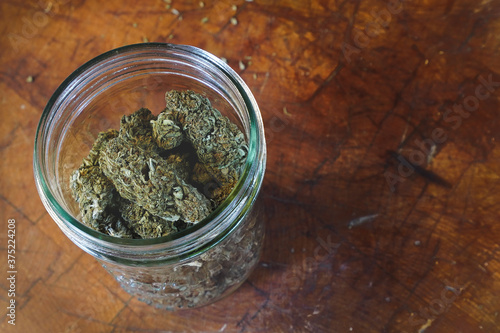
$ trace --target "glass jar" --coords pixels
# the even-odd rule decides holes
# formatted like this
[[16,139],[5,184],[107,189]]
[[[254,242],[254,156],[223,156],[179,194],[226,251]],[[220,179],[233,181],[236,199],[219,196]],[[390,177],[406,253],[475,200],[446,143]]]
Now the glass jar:
[[[245,280],[259,260],[264,232],[264,226],[257,201],[265,170],[266,149],[262,119],[255,99],[243,80],[224,62],[207,52],[191,46],[156,43],[147,43],[127,46],[102,54],[79,68],[65,80],[50,99],[41,117],[36,136],[34,154],[34,171],[37,188],[44,206],[66,236],[79,247],[96,258],[115,278],[127,292],[156,307],[172,310],[197,307],[211,303],[232,292]],[[165,237],[150,239],[122,239],[97,232],[80,222],[78,205],[71,195],[69,184],[70,174],[81,164],[82,158],[86,156],[99,132],[112,128],[118,129],[121,116],[132,113],[142,107],[147,107],[156,115],[165,107],[164,92],[172,90],[192,90],[208,98],[214,107],[238,126],[246,136],[249,148],[247,160],[238,183],[227,199],[204,220],[180,232]]]

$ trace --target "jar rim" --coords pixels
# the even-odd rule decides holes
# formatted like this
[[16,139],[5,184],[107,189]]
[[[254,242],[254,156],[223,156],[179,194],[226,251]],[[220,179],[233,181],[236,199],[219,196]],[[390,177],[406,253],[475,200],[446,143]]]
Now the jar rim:
[[[35,181],[40,197],[46,209],[54,220],[61,219],[72,232],[105,247],[111,247],[118,246],[136,250],[150,251],[152,246],[156,248],[164,248],[187,239],[187,237],[198,234],[211,223],[227,216],[231,208],[231,203],[241,205],[240,201],[247,196],[243,193],[245,189],[251,190],[254,202],[260,189],[262,182],[265,166],[266,152],[264,132],[259,108],[253,95],[248,87],[237,73],[222,60],[208,52],[193,46],[164,43],[139,43],[120,47],[104,53],[88,61],[76,69],[56,90],[49,100],[43,112],[39,122],[35,138],[33,162]],[[46,178],[44,154],[47,145],[44,135],[48,126],[54,120],[54,116],[58,110],[53,108],[61,101],[69,97],[77,82],[91,75],[93,71],[113,59],[121,60],[125,57],[148,52],[158,52],[158,57],[166,52],[176,52],[206,62],[223,75],[235,86],[247,109],[250,121],[248,141],[249,146],[248,155],[241,175],[231,194],[206,218],[182,231],[162,237],[145,239],[128,239],[111,236],[92,229],[72,216],[54,196]],[[219,235],[212,240],[211,246],[223,239],[226,235]],[[228,233],[235,225],[226,227]],[[260,168],[257,163],[264,163]]]

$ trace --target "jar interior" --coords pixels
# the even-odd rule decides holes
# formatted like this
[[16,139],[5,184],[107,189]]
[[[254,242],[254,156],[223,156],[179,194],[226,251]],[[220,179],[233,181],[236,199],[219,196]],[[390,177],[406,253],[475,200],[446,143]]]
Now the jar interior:
[[70,174],[79,167],[100,132],[110,129],[119,129],[121,116],[135,112],[140,108],[148,108],[155,116],[165,108],[165,92],[172,90],[191,90],[208,98],[212,106],[237,125],[249,141],[250,123],[245,103],[230,80],[223,80],[210,71],[207,66],[197,68],[179,61],[169,61],[145,59],[121,65],[119,69],[110,74],[108,71],[85,78],[75,83],[67,94],[62,94],[61,102],[55,102],[56,110],[50,132],[51,140],[48,147],[49,185],[55,198],[63,208],[76,219],[79,220],[79,208],[72,196],[69,186]]

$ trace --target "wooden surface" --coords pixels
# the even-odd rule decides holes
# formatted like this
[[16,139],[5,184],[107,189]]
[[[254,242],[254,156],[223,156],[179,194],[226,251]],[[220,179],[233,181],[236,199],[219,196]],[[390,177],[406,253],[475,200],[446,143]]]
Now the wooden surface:
[[[83,1],[53,0],[27,1],[4,0],[0,2],[0,236],[2,253],[0,263],[0,332],[462,332],[500,332],[500,122],[500,2],[495,0],[391,1],[238,1],[236,10],[227,2],[173,1],[169,10],[165,1]],[[77,66],[109,49],[146,40],[195,45],[226,59],[248,84],[260,105],[268,142],[268,168],[262,192],[267,228],[264,252],[258,268],[238,291],[216,304],[197,310],[173,313],[153,309],[126,294],[90,255],[85,254],[67,239],[45,211],[36,192],[32,172],[32,153],[36,126],[43,109],[54,90]],[[16,219],[16,326],[8,325],[7,219]]]

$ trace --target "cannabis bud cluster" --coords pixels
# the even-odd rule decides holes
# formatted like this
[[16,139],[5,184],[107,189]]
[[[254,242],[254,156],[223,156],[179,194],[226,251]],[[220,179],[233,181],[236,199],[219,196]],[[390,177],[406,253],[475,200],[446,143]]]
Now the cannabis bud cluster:
[[79,206],[82,220],[89,227],[112,236],[127,238],[151,238],[164,236],[184,229],[208,216],[231,192],[238,180],[248,152],[248,147],[243,134],[235,124],[213,107],[208,99],[192,91],[168,91],[166,95],[166,107],[157,117],[143,107],[133,114],[122,117],[119,131],[112,129],[99,134],[88,155],[70,177],[70,186],[72,194]]

